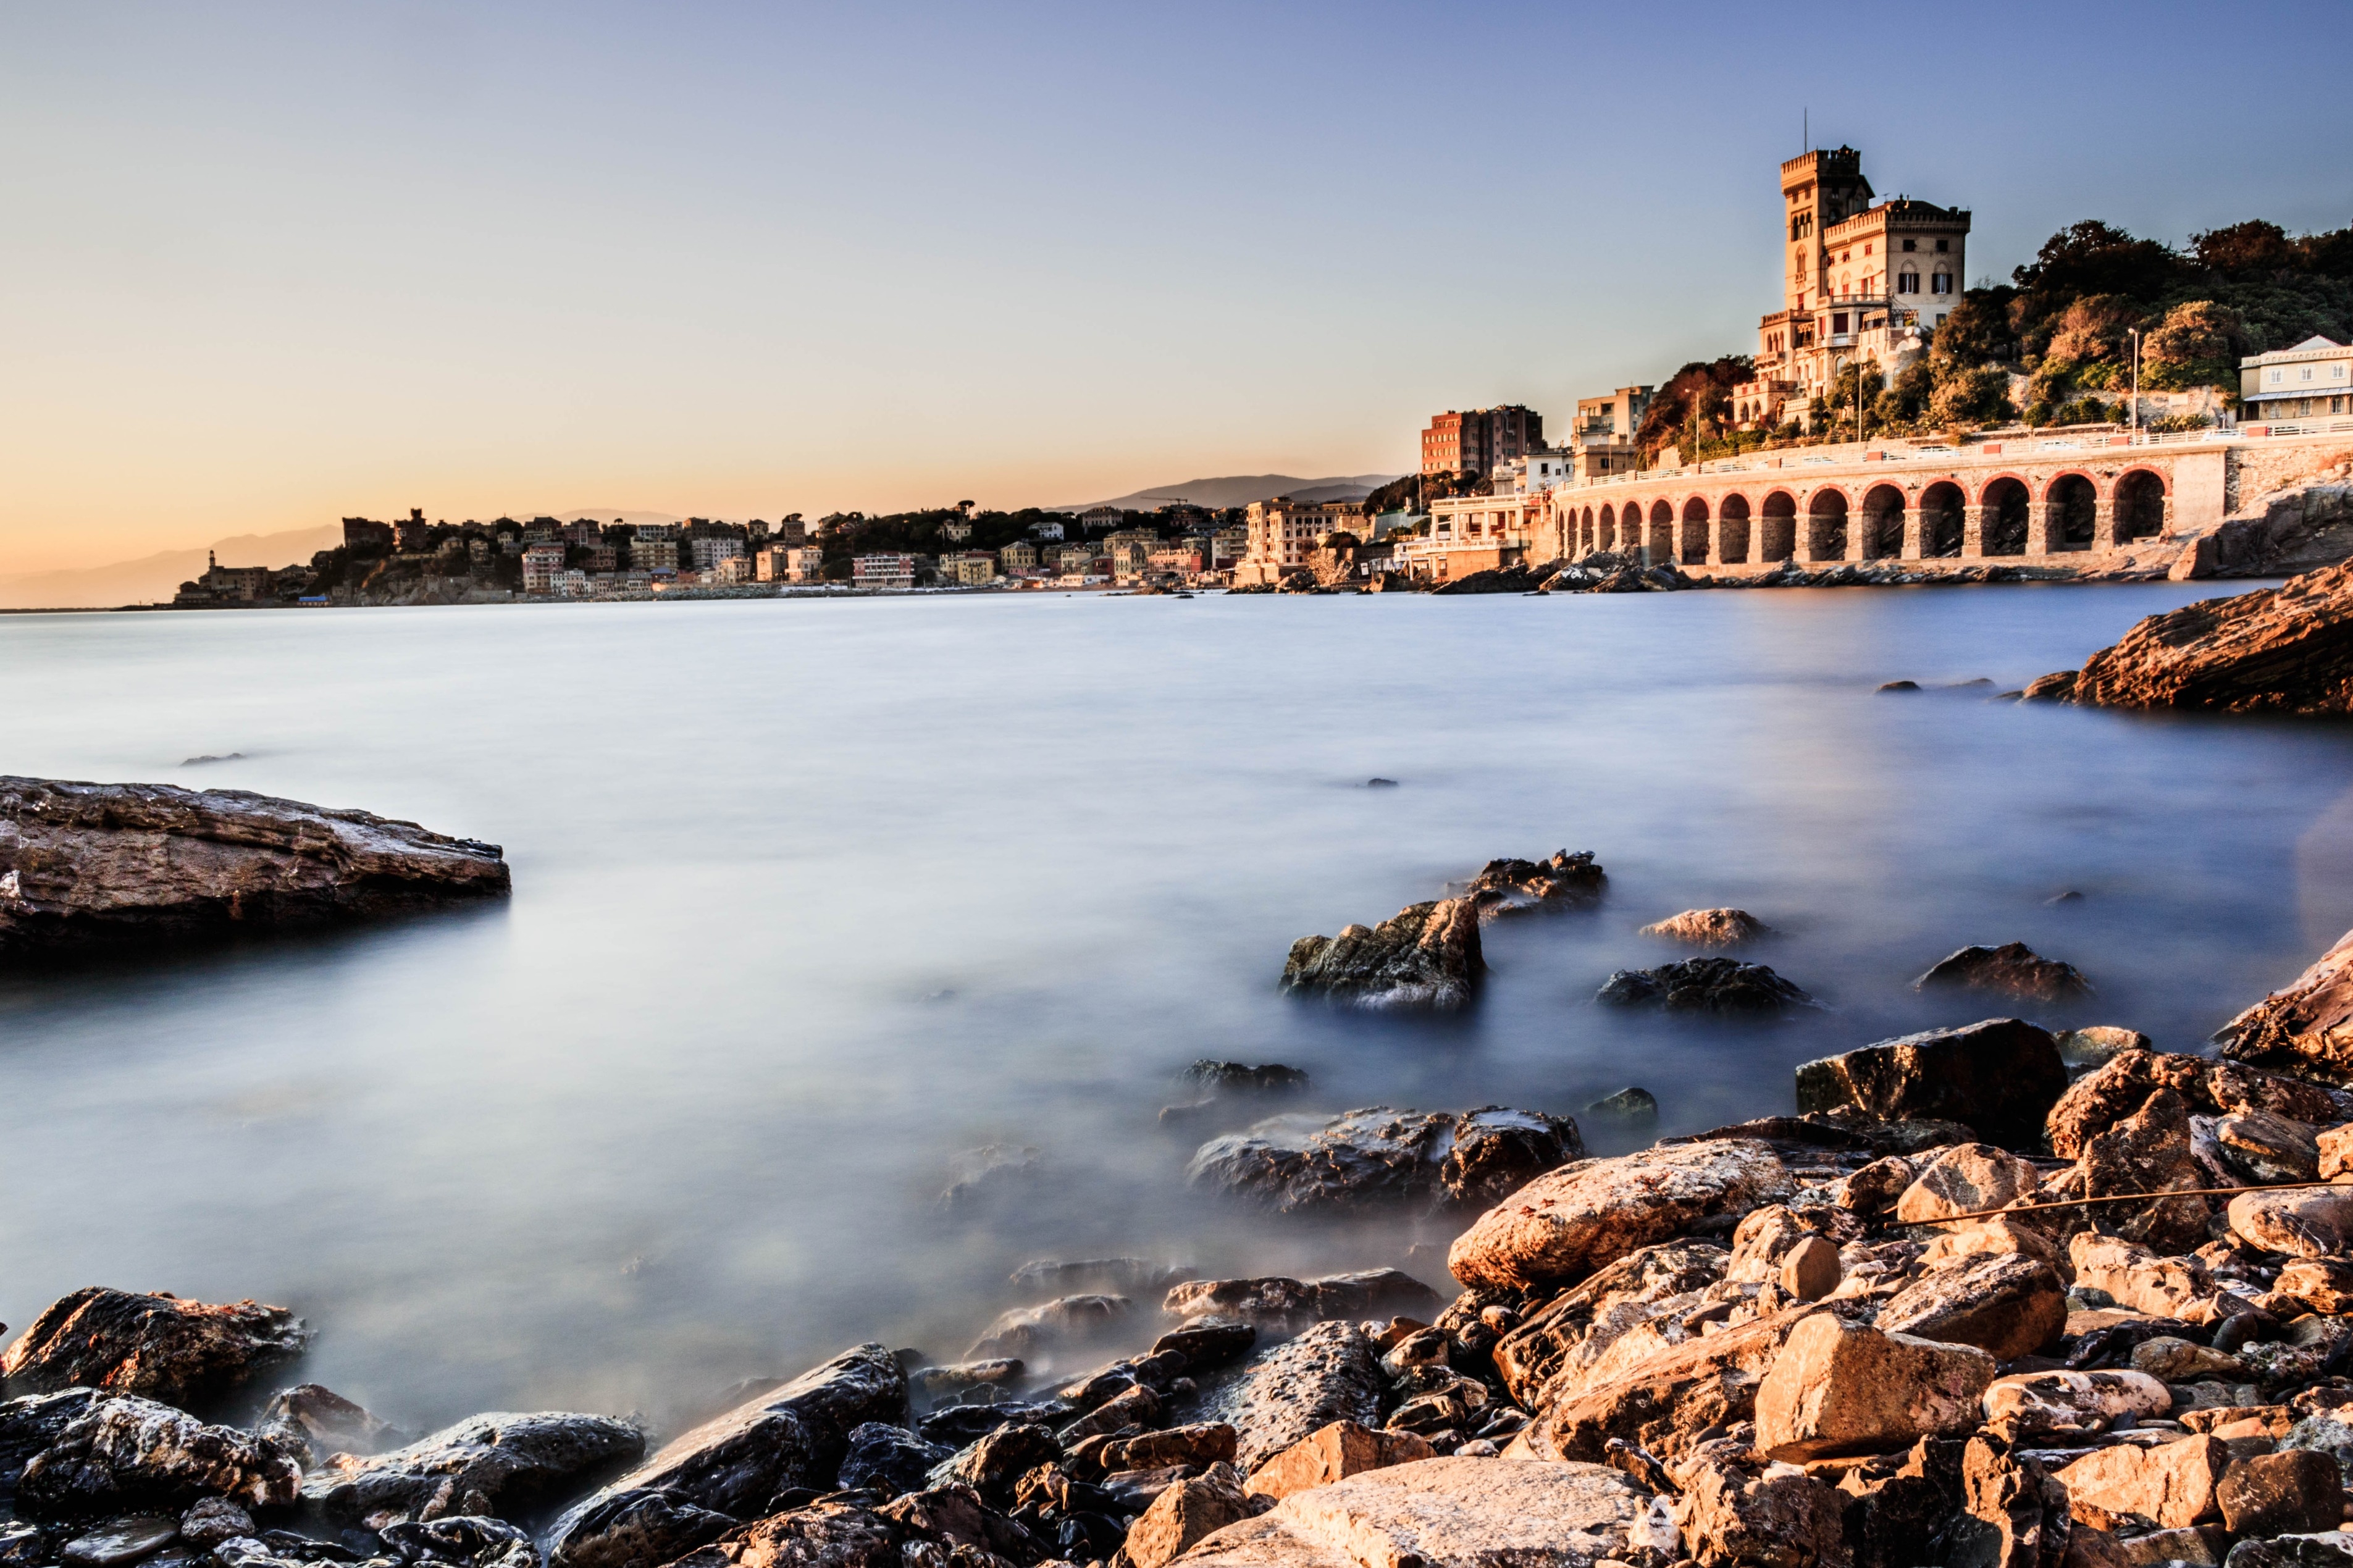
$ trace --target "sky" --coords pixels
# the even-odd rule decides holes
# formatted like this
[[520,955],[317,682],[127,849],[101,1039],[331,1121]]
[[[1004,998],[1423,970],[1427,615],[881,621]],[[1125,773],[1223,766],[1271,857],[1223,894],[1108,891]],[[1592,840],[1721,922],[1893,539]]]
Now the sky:
[[1875,188],[1973,209],[1969,279],[2003,276],[2065,223],[2094,216],[2166,239],[2256,216],[2301,230],[2353,224],[2353,122],[2332,110],[2353,37],[2351,5],[1982,4],[1946,10],[1828,5],[860,4],[136,4],[0,0],[0,575],[367,516],[640,510],[733,518],[948,504],[1060,505],[1214,474],[1408,472],[1430,413],[1520,401],[1564,422],[1574,398],[1753,346],[1757,316],[1778,304],[1778,163],[1805,144],[1858,146]]

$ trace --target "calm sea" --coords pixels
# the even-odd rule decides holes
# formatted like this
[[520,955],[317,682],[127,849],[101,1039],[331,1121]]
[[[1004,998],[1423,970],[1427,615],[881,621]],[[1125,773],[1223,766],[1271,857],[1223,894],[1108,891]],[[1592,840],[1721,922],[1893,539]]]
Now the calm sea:
[[[321,1331],[303,1373],[412,1427],[488,1408],[577,1407],[684,1419],[740,1378],[786,1372],[869,1337],[951,1358],[1016,1293],[1005,1276],[1025,1258],[1136,1253],[1222,1272],[1314,1272],[1390,1264],[1453,1227],[1424,1215],[1340,1226],[1234,1215],[1183,1190],[1191,1141],[1158,1130],[1178,1068],[1203,1056],[1307,1068],[1315,1106],[1577,1108],[1632,1082],[1659,1096],[1656,1127],[1586,1126],[1602,1152],[1789,1106],[1793,1063],[1910,1029],[1998,1011],[1915,996],[1908,981],[1957,945],[2021,939],[2089,973],[2101,996],[2067,1020],[2129,1024],[2185,1050],[2353,923],[2353,733],[2335,727],[2153,719],[1987,701],[2204,591],[2164,585],[1517,598],[1027,597],[0,618],[10,773],[237,787],[388,814],[506,846],[512,903],[318,941],[220,952],[122,973],[0,982],[0,1319],[21,1327],[50,1298],[86,1283],[295,1305]],[[1600,910],[1490,926],[1491,985],[1459,1019],[1341,1013],[1275,994],[1292,940],[1385,917],[1498,856],[1592,848],[1611,875]],[[1611,969],[1677,957],[1633,928],[1687,906],[1746,907],[1785,933],[1759,955],[1832,1005],[1818,1017],[1759,1027],[1624,1016],[1589,1003]],[[1041,1179],[1006,1212],[959,1220],[935,1203],[957,1152],[993,1142],[1037,1149]],[[1884,679],[1995,686],[1877,696]]]

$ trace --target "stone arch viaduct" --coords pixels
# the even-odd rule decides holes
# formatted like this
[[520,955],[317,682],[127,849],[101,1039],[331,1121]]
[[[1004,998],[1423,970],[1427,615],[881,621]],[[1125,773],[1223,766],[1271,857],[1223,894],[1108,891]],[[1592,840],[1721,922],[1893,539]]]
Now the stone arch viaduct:
[[1849,449],[1846,456],[1764,455],[1602,480],[1554,489],[1528,542],[1531,560],[1577,558],[1596,552],[1639,554],[1645,563],[1703,566],[1725,572],[1763,571],[1792,560],[1804,563],[1878,560],[1996,559],[2084,564],[2083,558],[2213,528],[2225,517],[2229,451],[2219,440],[2133,446],[2126,438],[2093,436],[2077,442],[2008,441],[1962,447]]

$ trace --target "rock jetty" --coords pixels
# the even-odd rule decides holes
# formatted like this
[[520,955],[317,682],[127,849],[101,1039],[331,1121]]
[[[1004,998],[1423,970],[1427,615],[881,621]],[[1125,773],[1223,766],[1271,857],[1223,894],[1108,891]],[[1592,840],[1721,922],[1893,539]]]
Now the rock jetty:
[[500,847],[354,810],[329,809],[237,790],[197,791],[161,784],[104,784],[0,776],[0,962],[72,952],[147,952],[174,942],[364,921],[459,901],[506,896],[512,881]]
[[2341,715],[2353,711],[2353,562],[2294,577],[2278,587],[2197,603],[2139,621],[2116,645],[2095,652],[2081,669],[2049,674],[2025,688],[2026,699],[2110,707],[2304,715]]

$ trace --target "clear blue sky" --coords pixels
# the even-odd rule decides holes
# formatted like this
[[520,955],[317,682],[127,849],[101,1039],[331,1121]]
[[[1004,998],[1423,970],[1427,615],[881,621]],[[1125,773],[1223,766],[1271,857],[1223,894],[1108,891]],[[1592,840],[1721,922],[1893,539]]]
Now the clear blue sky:
[[[2168,238],[2256,215],[2301,229],[2353,223],[2353,133],[2342,109],[2353,5],[1430,5],[116,4],[0,4],[1,572],[423,506],[433,517],[596,505],[744,516],[924,504],[1070,502],[1208,473],[1404,470],[1430,411],[1521,400],[1559,417],[1579,392],[1661,378],[1688,359],[1751,349],[1755,318],[1778,301],[1776,163],[1798,151],[1805,110],[1817,143],[1859,146],[1875,187],[1975,209],[1970,273],[2004,275],[2058,226],[2090,216]],[[2295,150],[2249,152],[2259,127],[2277,127]]]

